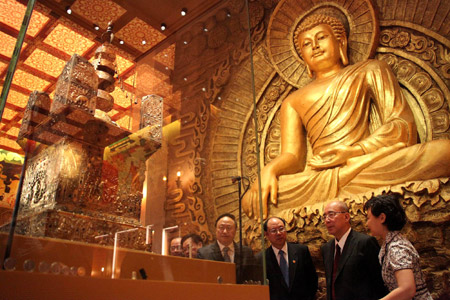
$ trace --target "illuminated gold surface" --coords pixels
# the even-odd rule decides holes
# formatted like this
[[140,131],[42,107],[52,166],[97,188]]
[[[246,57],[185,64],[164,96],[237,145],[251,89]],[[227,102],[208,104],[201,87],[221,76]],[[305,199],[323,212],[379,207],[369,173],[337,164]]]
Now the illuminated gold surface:
[[82,55],[90,48],[94,45],[94,42],[72,30],[62,24],[58,24],[46,38],[43,42],[65,52],[69,55],[75,54],[76,53]]
[[134,63],[120,55],[116,55],[117,72],[119,75],[126,71],[131,67],[135,64]]
[[15,150],[17,150],[21,149],[19,145],[14,141],[8,138],[2,137],[0,137],[0,145],[5,145],[5,146]]
[[108,0],[77,0],[70,6],[73,12],[80,15],[95,24],[99,25],[101,29],[107,29],[108,22],[112,21],[113,23],[121,16],[127,11],[119,5],[112,1]]
[[173,44],[168,47],[154,56],[154,60],[157,61],[163,65],[167,66],[168,68],[173,70],[174,66],[175,58],[175,44]]
[[64,61],[50,54],[39,49],[35,49],[31,55],[26,59],[24,63],[40,71],[47,73],[52,76],[56,78],[60,75],[64,67],[65,63]]
[[16,127],[11,127],[7,132],[7,134],[12,136],[16,138],[17,138],[17,137],[19,133],[20,129]]
[[122,91],[118,85],[113,92],[111,94],[114,98],[114,103],[122,107],[123,108],[128,108],[131,104],[131,93],[126,91]]
[[34,75],[28,73],[19,69],[14,74],[13,80],[12,83],[26,88],[31,91],[35,90],[39,90],[42,91],[51,83]]
[[[26,6],[17,1],[11,0],[2,0],[0,3],[0,20],[4,23],[19,31],[22,24],[24,15],[26,10]],[[49,18],[44,15],[38,11],[34,10],[28,27],[27,34],[33,36],[33,37],[39,32],[49,19]]]
[[[302,59],[306,63],[308,75],[313,78],[312,82],[289,95],[283,102],[280,113],[281,141],[281,153],[263,168],[261,174],[261,195],[263,206],[263,218],[268,217],[270,202],[278,212],[296,207],[309,207],[313,211],[322,206],[325,201],[339,197],[343,198],[366,192],[371,192],[376,188],[386,187],[415,180],[425,180],[450,176],[450,140],[438,140],[417,144],[417,132],[413,114],[396,78],[387,63],[376,60],[367,60],[348,66],[347,39],[345,35],[338,37],[328,24],[326,17],[317,15],[309,19],[315,23],[300,33],[294,43],[298,43]],[[258,184],[256,181],[243,199],[243,208],[250,218],[260,216]],[[428,90],[431,85],[426,84],[427,75],[423,75],[420,80],[419,89]],[[308,153],[309,144],[312,150],[312,158]]]
[[[16,39],[0,31],[0,54],[1,54],[9,58],[11,57],[15,46],[16,40]],[[23,46],[22,47],[22,52],[25,47],[26,47],[27,43],[24,42]]]
[[1,73],[8,68],[8,64],[1,62],[0,63],[0,73]]
[[121,127],[125,129],[130,129],[130,118],[129,116],[125,116],[115,122]]
[[[123,40],[126,43],[143,52],[144,52],[155,46],[158,42],[162,41],[166,36],[145,22],[138,18],[134,18],[134,19],[122,28],[116,33],[116,37]],[[144,46],[141,42],[145,39],[146,43]]]
[[28,96],[16,91],[11,89],[9,92],[7,102],[12,104],[16,106],[21,108],[25,108],[27,104],[29,96],[28,98]]
[[3,112],[3,118],[8,119],[6,120],[11,120],[17,113],[17,112],[8,108],[5,108]]

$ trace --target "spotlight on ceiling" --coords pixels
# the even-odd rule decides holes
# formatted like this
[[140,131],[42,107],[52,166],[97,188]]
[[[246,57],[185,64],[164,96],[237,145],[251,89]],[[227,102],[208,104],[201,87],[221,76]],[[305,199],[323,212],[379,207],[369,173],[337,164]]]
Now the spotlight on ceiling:
[[72,11],[69,5],[68,7],[67,5],[66,9],[66,13],[70,15],[71,13],[72,15]]
[[181,16],[186,16],[187,12],[187,9],[185,8],[184,7],[181,11]]
[[146,40],[142,40],[141,44],[142,42],[142,45],[146,45],[147,44]]
[[93,27],[94,25],[94,29],[98,31],[100,28],[98,25],[94,24]]
[[122,46],[124,43],[124,41],[123,40],[119,40],[119,42]]
[[161,27],[160,27],[162,31],[166,30],[167,27],[165,23],[161,23]]

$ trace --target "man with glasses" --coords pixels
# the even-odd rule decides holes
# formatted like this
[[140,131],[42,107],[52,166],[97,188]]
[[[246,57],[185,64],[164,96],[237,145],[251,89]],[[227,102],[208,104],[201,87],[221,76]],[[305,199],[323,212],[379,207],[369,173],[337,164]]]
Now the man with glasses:
[[350,220],[350,216],[348,207],[343,201],[333,201],[326,205],[324,211],[323,220],[329,233],[335,237],[322,247],[322,253],[325,269],[327,292],[327,300],[337,300],[341,299],[350,300],[378,299],[386,295],[387,291],[383,283],[381,276],[381,268],[378,259],[378,255],[380,248],[376,239],[370,236],[363,234],[351,229]]
[[250,268],[255,265],[252,249],[243,245],[241,252],[238,244],[234,242],[234,239],[237,227],[236,221],[234,215],[227,213],[221,215],[217,218],[215,223],[216,231],[216,241],[212,244],[203,247],[198,250],[197,258],[219,261],[231,262],[236,264],[236,279],[237,283],[242,283],[249,278],[251,272]]
[[[296,243],[286,243],[287,232],[285,227],[286,223],[284,219],[277,217],[271,217],[263,223],[264,235],[272,245],[265,250],[267,273],[267,279],[269,280],[270,300],[314,299],[318,285],[318,280],[315,268],[309,251],[307,246]],[[257,257],[261,262],[262,252]]]
[[171,239],[169,248],[169,252],[171,256],[183,256],[181,244],[181,237],[175,237]]

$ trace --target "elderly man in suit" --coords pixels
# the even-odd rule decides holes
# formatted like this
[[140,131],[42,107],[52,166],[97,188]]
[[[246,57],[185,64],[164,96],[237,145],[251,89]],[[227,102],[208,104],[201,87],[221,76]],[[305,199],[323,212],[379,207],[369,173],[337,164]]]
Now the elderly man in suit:
[[339,299],[352,300],[379,299],[384,296],[387,292],[381,276],[381,268],[378,259],[378,254],[380,248],[376,239],[367,235],[358,232],[352,229],[350,223],[350,216],[348,207],[343,201],[334,201],[327,204],[325,207],[323,218],[329,234],[335,237],[322,247],[322,254],[325,268],[327,292],[327,300],[341,300]]
[[234,215],[227,213],[221,215],[217,218],[215,223],[216,231],[216,242],[198,249],[197,258],[219,261],[231,262],[236,264],[236,279],[237,283],[242,283],[246,280],[252,279],[252,268],[255,264],[252,249],[246,246],[242,246],[242,250],[239,249],[239,245],[233,241],[234,239],[237,227],[236,221]]
[[[269,281],[270,300],[299,300],[303,299],[307,300],[314,299],[318,286],[318,280],[315,268],[309,251],[307,246],[297,243],[286,243],[287,232],[285,227],[286,223],[284,219],[277,217],[271,217],[265,221],[263,227],[265,236],[272,245],[265,250],[267,277]],[[257,255],[257,259],[261,262],[262,256],[262,252]]]

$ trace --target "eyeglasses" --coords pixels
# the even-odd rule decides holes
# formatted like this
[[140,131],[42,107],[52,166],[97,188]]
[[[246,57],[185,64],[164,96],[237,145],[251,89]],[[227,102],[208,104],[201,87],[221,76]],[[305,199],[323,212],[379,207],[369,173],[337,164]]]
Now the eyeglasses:
[[326,218],[333,219],[338,215],[336,214],[344,214],[347,212],[340,212],[330,211],[327,213],[323,214],[323,220],[324,220],[328,219]]
[[269,233],[272,234],[282,233],[286,231],[285,227],[281,227],[277,229],[275,228],[268,230]]
[[224,232],[225,230],[229,232],[234,229],[233,228],[232,226],[219,226],[218,229],[220,232]]

